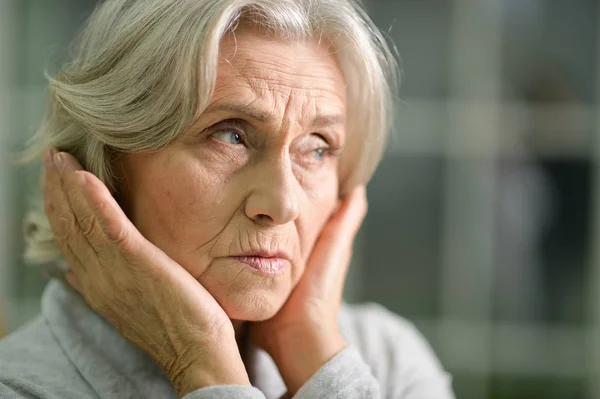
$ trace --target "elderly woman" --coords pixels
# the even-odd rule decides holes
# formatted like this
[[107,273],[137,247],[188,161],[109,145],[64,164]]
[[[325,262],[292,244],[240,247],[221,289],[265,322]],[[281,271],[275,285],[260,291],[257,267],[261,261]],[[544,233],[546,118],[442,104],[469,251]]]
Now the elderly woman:
[[47,266],[54,277],[43,294],[42,315],[0,343],[0,396],[4,398],[281,398],[452,398],[449,379],[423,338],[410,323],[376,305],[346,306],[341,298],[353,240],[367,209],[364,186],[379,161],[392,116],[395,64],[382,36],[358,5],[349,0],[109,0],[100,5],[89,22],[71,63],[49,82],[49,111],[27,151],[28,159],[44,158],[45,171],[41,178],[44,206],[28,218],[28,259]]

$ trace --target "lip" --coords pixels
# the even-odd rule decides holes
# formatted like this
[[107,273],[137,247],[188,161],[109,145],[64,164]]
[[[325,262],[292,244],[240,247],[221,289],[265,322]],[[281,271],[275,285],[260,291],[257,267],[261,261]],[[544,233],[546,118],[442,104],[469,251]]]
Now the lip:
[[290,257],[285,252],[281,251],[271,252],[264,250],[260,250],[256,251],[248,252],[232,255],[232,257],[251,257],[272,258],[278,258],[290,261]]
[[270,253],[265,251],[258,251],[256,252],[246,253],[230,256],[230,258],[246,265],[254,270],[266,275],[275,275],[283,272],[290,263],[289,257],[285,253],[281,252]]

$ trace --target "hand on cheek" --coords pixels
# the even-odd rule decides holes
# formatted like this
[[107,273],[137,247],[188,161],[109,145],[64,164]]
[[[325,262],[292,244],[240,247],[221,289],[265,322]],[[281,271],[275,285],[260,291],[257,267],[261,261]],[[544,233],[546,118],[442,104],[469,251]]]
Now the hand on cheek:
[[272,319],[250,324],[250,338],[254,343],[263,348],[273,357],[288,388],[289,393],[294,394],[319,368],[347,345],[338,328],[338,313],[341,305],[344,283],[351,257],[354,239],[367,211],[366,191],[364,186],[359,186],[343,199],[334,213],[324,227],[313,249],[303,276],[280,311]]
[[50,149],[45,154],[45,173],[41,183],[43,188],[46,212],[53,230],[55,240],[70,266],[70,271],[66,276],[69,283],[81,293],[91,307],[111,323],[123,337],[148,354],[170,379],[180,397],[203,386],[229,384],[250,385],[235,339],[233,327],[226,314],[209,292],[182,267],[143,237],[122,211],[104,184],[94,175],[83,170],[82,166],[71,155]]

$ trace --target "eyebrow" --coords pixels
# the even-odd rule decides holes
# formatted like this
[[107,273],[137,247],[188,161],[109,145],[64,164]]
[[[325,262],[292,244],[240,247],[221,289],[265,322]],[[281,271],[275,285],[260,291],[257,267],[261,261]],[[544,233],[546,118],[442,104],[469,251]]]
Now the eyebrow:
[[[275,117],[270,113],[252,106],[233,102],[222,102],[220,103],[216,103],[208,107],[205,111],[205,113],[220,111],[225,111],[243,114],[254,120],[263,123],[270,123]],[[322,114],[315,117],[312,122],[312,126],[327,126],[345,123],[345,117],[341,114]]]

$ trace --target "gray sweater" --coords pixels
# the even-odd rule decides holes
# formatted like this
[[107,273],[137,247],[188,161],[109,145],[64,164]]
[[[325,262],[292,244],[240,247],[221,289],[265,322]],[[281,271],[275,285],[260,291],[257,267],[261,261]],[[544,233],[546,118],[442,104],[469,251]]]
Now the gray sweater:
[[[43,295],[41,315],[0,342],[0,399],[35,398],[53,399],[124,398],[167,399],[176,397],[173,387],[150,358],[129,343],[104,319],[89,308],[81,297],[58,281],[50,281]],[[412,324],[377,305],[370,304],[357,306],[345,305],[340,313],[340,329],[350,345],[320,368],[293,397],[299,399],[340,398],[348,399],[361,398],[443,399],[453,398],[449,376],[442,369],[430,347]],[[250,345],[246,365],[253,387],[233,386],[215,386],[199,389],[186,395],[184,399],[237,398],[257,399],[286,397],[286,388],[276,366],[267,353]]]

